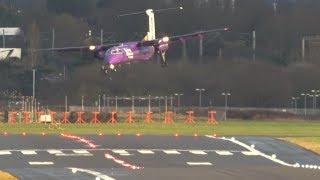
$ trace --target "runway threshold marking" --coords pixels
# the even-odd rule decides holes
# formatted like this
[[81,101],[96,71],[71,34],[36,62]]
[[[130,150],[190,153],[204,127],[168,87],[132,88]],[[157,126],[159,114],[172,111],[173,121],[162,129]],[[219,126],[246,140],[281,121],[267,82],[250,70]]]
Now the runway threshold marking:
[[89,153],[75,154],[67,154],[63,153],[61,154],[55,154],[55,156],[71,157],[76,157],[83,156],[87,157],[88,156],[93,156],[93,154]]
[[190,153],[200,155],[206,155],[207,153],[203,151],[197,150],[193,150],[189,151]]
[[195,166],[202,166],[206,165],[207,166],[212,166],[212,163],[208,162],[187,162],[188,165]]
[[234,154],[228,151],[216,151],[217,154],[222,155],[232,155]]
[[22,150],[21,153],[25,155],[36,155],[37,154],[36,151],[30,150]]
[[144,154],[154,154],[154,152],[150,150],[137,150],[139,153]]
[[50,154],[63,154],[63,152],[59,150],[48,150],[46,151]]
[[0,151],[0,155],[10,155],[13,154],[9,151]]
[[88,154],[90,153],[86,150],[73,150],[74,153],[79,154]]
[[181,154],[181,153],[175,150],[163,150],[164,153],[169,154]]
[[52,165],[55,163],[51,162],[29,162],[30,165]]

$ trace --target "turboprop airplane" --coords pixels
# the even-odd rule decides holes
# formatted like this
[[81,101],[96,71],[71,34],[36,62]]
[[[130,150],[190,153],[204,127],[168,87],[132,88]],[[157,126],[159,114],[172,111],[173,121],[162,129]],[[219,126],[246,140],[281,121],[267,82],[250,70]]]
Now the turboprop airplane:
[[[228,28],[215,29],[203,31],[194,32],[192,33],[174,36],[171,37],[167,36],[160,38],[155,38],[155,33],[154,12],[161,11],[164,10],[155,10],[149,9],[145,11],[149,17],[149,31],[144,39],[140,41],[118,43],[97,45],[74,47],[53,48],[47,49],[40,49],[35,51],[71,51],[88,50],[92,52],[95,58],[102,59],[106,62],[102,67],[102,71],[107,74],[117,70],[117,66],[124,63],[128,63],[136,61],[144,61],[149,60],[156,54],[160,54],[161,60],[161,66],[166,68],[167,64],[166,57],[166,52],[169,48],[169,44],[180,41],[184,41],[190,38],[200,37],[207,33],[214,32],[218,32],[227,31]],[[139,13],[132,13],[126,15],[137,14]],[[183,7],[178,7],[181,9]]]

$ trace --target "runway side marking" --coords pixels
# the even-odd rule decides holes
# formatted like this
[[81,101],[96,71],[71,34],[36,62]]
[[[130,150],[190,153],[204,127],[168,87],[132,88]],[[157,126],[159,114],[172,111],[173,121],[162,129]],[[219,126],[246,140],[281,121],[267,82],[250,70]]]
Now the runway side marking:
[[112,152],[119,154],[130,154],[125,150],[112,150]]
[[290,164],[285,162],[281,160],[276,158],[277,157],[267,155],[259,151],[254,148],[251,147],[244,143],[239,141],[234,138],[231,138],[231,139],[223,137],[224,138],[218,138],[208,135],[205,136],[211,138],[219,139],[232,142],[247,149],[248,150],[259,155],[276,163],[286,166],[290,167],[294,167],[295,166],[294,164]]
[[222,155],[232,155],[234,154],[228,151],[216,151],[217,154]]
[[25,155],[36,155],[37,154],[36,151],[30,150],[22,150],[21,153]]
[[89,174],[96,177],[96,179],[101,178],[99,179],[106,180],[115,180],[115,179],[111,177],[106,175],[99,172],[94,171],[86,169],[75,168],[73,167],[69,167],[65,169],[70,169],[72,172],[73,173],[81,172]]
[[118,154],[122,156],[129,156],[133,154],[131,154],[125,150],[112,150],[113,152]]
[[46,151],[50,154],[63,154],[62,151],[58,150],[48,150]]
[[73,150],[74,153],[79,154],[88,154],[90,153],[86,150]]
[[51,162],[29,162],[30,165],[52,165],[55,163]]
[[243,151],[242,154],[249,156],[258,156],[259,154],[260,153],[248,151]]
[[181,153],[175,150],[163,150],[164,153],[169,154],[181,154]]
[[10,155],[13,154],[9,151],[0,151],[0,155]]
[[188,165],[193,165],[191,166],[199,165],[197,166],[202,165],[202,166],[205,165],[210,166],[213,164],[209,162],[187,162]]
[[55,154],[55,156],[61,156],[68,157],[72,157],[87,156],[93,156],[93,154],[89,153],[75,154],[67,154],[61,153],[63,154]]
[[150,150],[137,150],[139,153],[144,154],[154,154],[154,152]]
[[207,153],[203,151],[199,150],[193,150],[189,151],[190,153],[200,155],[206,155]]

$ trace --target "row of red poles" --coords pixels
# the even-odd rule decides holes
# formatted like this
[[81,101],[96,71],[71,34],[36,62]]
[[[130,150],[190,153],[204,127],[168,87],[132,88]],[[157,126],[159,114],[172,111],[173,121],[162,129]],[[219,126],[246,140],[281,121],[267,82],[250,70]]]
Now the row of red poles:
[[[216,111],[210,110],[209,112],[208,110],[209,117],[207,121],[207,123],[212,124],[218,124],[218,122],[215,118]],[[173,113],[172,111],[167,111],[165,114],[165,118],[163,122],[166,123],[174,123],[174,122],[171,117]],[[188,116],[186,120],[185,119],[185,123],[195,123],[194,119],[193,118],[194,111],[185,111]],[[92,123],[100,123],[102,122],[98,119],[98,115],[101,113],[98,111],[93,111],[93,119],[89,122]],[[144,123],[154,123],[151,116],[153,112],[148,111],[150,112],[146,112],[146,117],[143,122]],[[78,117],[75,123],[86,123],[86,121],[81,116],[85,113],[82,111],[78,111],[80,112],[77,112]],[[134,112],[131,111],[127,112],[128,116],[127,119],[123,122],[128,123],[135,123],[135,122],[132,117],[133,117],[133,113]],[[9,112],[10,119],[9,117],[8,123],[16,123],[15,116],[18,112]],[[69,119],[68,121],[68,116],[69,112],[61,112],[64,116],[64,118],[59,122],[65,124],[70,123]],[[31,112],[24,112],[24,119],[21,123],[29,123],[30,121],[30,116]],[[114,112],[110,112],[111,117],[110,118],[107,122],[108,123],[117,123],[117,121],[115,117],[116,113],[116,112],[112,111]],[[57,113],[55,112],[50,112],[51,117],[50,122],[53,123],[57,123],[57,122],[53,116]],[[41,116],[44,112],[37,112],[38,122],[39,124],[41,121]],[[45,123],[47,122],[45,119]]]

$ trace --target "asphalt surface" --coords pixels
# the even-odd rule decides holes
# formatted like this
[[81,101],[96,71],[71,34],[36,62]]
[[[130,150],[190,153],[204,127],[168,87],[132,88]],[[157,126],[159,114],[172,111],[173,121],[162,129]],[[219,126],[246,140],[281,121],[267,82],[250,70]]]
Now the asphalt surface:
[[130,179],[193,179],[244,179],[248,180],[287,179],[298,179],[311,180],[320,179],[320,156],[316,154],[299,147],[272,137],[238,137],[216,138],[208,136],[195,137],[191,136],[156,136],[102,135],[79,135],[75,136],[63,135],[30,135],[25,136],[19,135],[0,135],[0,169],[11,173],[20,179],[45,179],[49,180],[66,179],[104,179],[108,180],[117,179],[125,180]]

